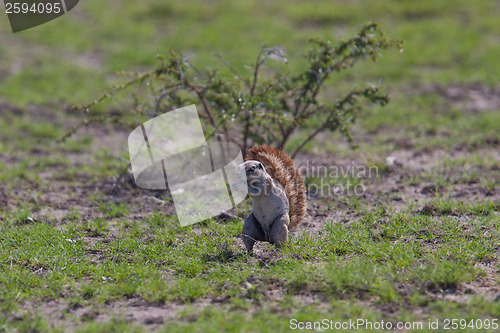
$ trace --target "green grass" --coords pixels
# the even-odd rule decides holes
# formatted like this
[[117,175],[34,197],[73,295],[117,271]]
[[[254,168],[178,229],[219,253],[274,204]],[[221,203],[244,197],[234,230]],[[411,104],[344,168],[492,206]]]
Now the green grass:
[[[498,209],[483,204],[483,209],[465,205],[463,211],[473,217],[464,229],[454,217],[417,215],[407,212],[391,215],[382,212],[367,214],[358,221],[350,224],[329,224],[321,237],[312,237],[304,233],[288,244],[279,256],[273,248],[268,249],[273,255],[265,265],[243,254],[241,248],[235,248],[233,240],[239,233],[240,222],[214,223],[178,228],[170,217],[153,214],[136,233],[122,227],[111,239],[106,231],[106,221],[99,218],[83,224],[79,221],[59,227],[46,222],[26,221],[27,212],[23,211],[9,219],[1,228],[0,272],[2,311],[14,311],[25,301],[33,299],[63,299],[81,306],[98,306],[120,298],[139,297],[154,304],[173,302],[187,304],[206,299],[224,299],[235,307],[229,316],[243,316],[241,322],[219,321],[218,312],[213,306],[196,315],[197,321],[190,328],[203,327],[210,321],[219,328],[241,330],[249,324],[245,309],[238,310],[240,306],[258,309],[267,303],[267,292],[275,287],[285,292],[285,306],[269,305],[271,312],[257,310],[257,316],[268,317],[274,327],[282,329],[286,318],[304,317],[312,319],[328,314],[339,318],[346,317],[340,312],[321,312],[309,317],[313,308],[295,308],[294,297],[308,293],[319,295],[333,308],[340,305],[347,311],[356,311],[359,305],[341,302],[346,299],[365,299],[380,304],[391,304],[401,309],[420,304],[443,309],[431,312],[436,317],[447,317],[452,302],[440,301],[439,297],[465,283],[472,283],[482,277],[485,272],[474,264],[491,260],[500,235],[496,214],[484,214],[484,208],[493,213]],[[500,315],[498,303],[477,299],[482,304],[474,310],[483,316],[494,318]],[[372,318],[382,318],[377,310],[360,309]],[[452,311],[460,316],[471,315],[466,308],[457,308]],[[436,205],[444,210],[452,203],[437,201]],[[480,231],[483,237],[474,237]],[[170,271],[168,279],[162,276]],[[126,223],[118,220],[118,226]]]
[[[64,332],[68,326],[78,332],[145,332],[154,328],[161,332],[288,332],[291,318],[304,321],[364,319],[374,321],[424,322],[447,318],[482,319],[500,318],[500,302],[495,301],[499,268],[499,166],[500,114],[496,105],[477,111],[468,110],[464,101],[454,102],[432,87],[459,83],[495,86],[500,75],[498,36],[500,5],[493,1],[317,1],[313,2],[293,1],[142,1],[121,0],[109,2],[83,1],[65,17],[27,31],[12,35],[5,19],[0,24],[0,332]],[[334,39],[350,37],[364,21],[377,20],[391,38],[405,40],[404,52],[386,51],[377,63],[363,62],[353,70],[334,76],[322,98],[380,79],[393,100],[385,108],[367,108],[353,130],[359,149],[351,152],[337,133],[312,140],[305,148],[305,158],[339,161],[354,160],[378,170],[371,179],[349,175],[306,178],[307,186],[340,185],[352,192],[357,185],[367,185],[367,193],[313,197],[309,202],[309,214],[321,228],[302,227],[280,252],[267,243],[259,244],[261,256],[247,256],[239,236],[249,206],[248,202],[236,208],[237,217],[224,221],[214,219],[182,228],[174,216],[162,212],[173,203],[164,193],[141,191],[122,178],[123,186],[114,185],[128,164],[125,142],[112,145],[127,133],[110,125],[82,132],[63,143],[55,142],[82,118],[67,110],[68,105],[92,101],[106,89],[127,79],[115,71],[145,71],[155,67],[157,54],[174,48],[189,56],[198,67],[222,67],[214,53],[219,53],[245,74],[263,44],[285,47],[291,71],[301,67],[308,37],[319,36]],[[136,305],[163,311],[154,325],[126,317],[126,310],[134,311]],[[385,157],[400,153],[425,165],[388,166]],[[124,94],[101,106],[103,113],[126,107]],[[307,133],[298,132],[287,148],[294,148]],[[421,194],[422,187],[432,184],[438,193]],[[152,108],[145,90],[144,109]]]

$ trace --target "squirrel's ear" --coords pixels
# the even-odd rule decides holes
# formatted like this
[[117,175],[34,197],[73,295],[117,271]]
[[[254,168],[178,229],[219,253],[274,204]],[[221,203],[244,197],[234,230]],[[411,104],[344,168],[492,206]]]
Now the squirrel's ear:
[[258,165],[259,169],[263,169],[263,167],[262,163],[259,163],[259,167]]

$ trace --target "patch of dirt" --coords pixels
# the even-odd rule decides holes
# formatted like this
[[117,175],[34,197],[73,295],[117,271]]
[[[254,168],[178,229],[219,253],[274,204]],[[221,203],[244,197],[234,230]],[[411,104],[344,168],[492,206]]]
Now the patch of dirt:
[[500,286],[496,277],[500,272],[496,266],[496,262],[492,262],[487,264],[483,263],[477,263],[474,267],[480,269],[484,272],[485,276],[478,280],[470,282],[466,282],[459,284],[457,288],[453,289],[445,290],[444,293],[439,293],[429,294],[433,297],[452,301],[460,303],[467,304],[470,300],[471,296],[479,296],[487,300],[494,300],[500,296]]
[[[65,332],[73,332],[82,324],[88,321],[106,322],[113,318],[119,318],[138,325],[144,325],[150,331],[160,327],[167,321],[178,319],[178,314],[188,308],[202,308],[212,303],[209,299],[195,302],[187,305],[174,303],[162,304],[154,304],[137,297],[126,300],[119,300],[98,304],[71,305],[61,300],[49,300],[42,302],[25,302],[21,310],[11,316],[11,320],[23,320],[24,316],[35,313],[45,318],[48,318],[52,328],[58,327],[64,327]],[[76,317],[76,321],[72,318]]]
[[434,84],[424,88],[424,92],[435,93],[444,97],[451,102],[454,107],[459,110],[469,112],[494,111],[500,109],[500,87],[490,87],[478,82],[473,83],[457,83],[444,86],[445,85]]
[[[467,159],[474,160],[476,155],[488,156],[490,162],[495,161],[500,164],[500,152],[492,148],[484,148],[473,152],[457,150],[446,150],[417,151],[406,149],[395,150],[387,154],[384,165],[379,165],[374,169],[370,169],[370,165],[358,157],[348,158],[332,154],[327,157],[310,156],[306,155],[298,158],[296,162],[303,174],[321,178],[326,174],[336,175],[345,173],[350,177],[359,179],[359,192],[345,190],[338,193],[331,189],[337,186],[325,181],[326,190],[318,195],[313,195],[310,190],[318,190],[313,186],[309,186],[308,216],[303,226],[315,230],[321,230],[326,222],[344,223],[358,217],[355,206],[356,198],[373,206],[388,206],[396,211],[406,208],[411,201],[417,205],[420,212],[430,214],[447,213],[434,211],[429,205],[425,208],[426,204],[438,195],[464,202],[493,201],[500,202],[500,175],[494,163],[477,167],[473,170],[482,178],[477,180],[467,178],[467,169],[461,166],[453,167],[443,167],[443,160]],[[448,180],[445,185],[440,185],[430,182],[435,176],[436,171],[440,173],[442,178]],[[497,185],[490,189],[481,181],[486,180],[495,181]]]

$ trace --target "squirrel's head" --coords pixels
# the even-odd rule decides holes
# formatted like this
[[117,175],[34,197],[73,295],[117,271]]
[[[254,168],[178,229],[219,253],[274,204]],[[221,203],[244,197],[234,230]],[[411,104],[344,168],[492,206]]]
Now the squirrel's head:
[[263,164],[258,161],[251,160],[243,163],[243,168],[244,166],[246,177],[247,175],[247,180],[254,179],[260,179],[266,172],[264,167]]
[[249,160],[240,165],[241,171],[245,170],[244,171],[247,181],[248,188],[250,197],[258,194],[256,193],[261,193],[263,189],[264,181],[269,177],[262,163],[258,161],[253,160]]

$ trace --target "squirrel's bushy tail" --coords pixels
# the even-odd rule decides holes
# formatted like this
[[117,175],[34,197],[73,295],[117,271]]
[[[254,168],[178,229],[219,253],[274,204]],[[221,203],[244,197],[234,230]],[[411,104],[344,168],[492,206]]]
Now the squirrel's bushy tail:
[[281,184],[285,190],[289,202],[290,208],[289,214],[290,216],[290,222],[289,229],[302,222],[306,212],[306,192],[303,178],[299,171],[290,157],[280,150],[266,146],[256,146],[247,151],[246,160],[256,160],[262,163],[270,176]]

